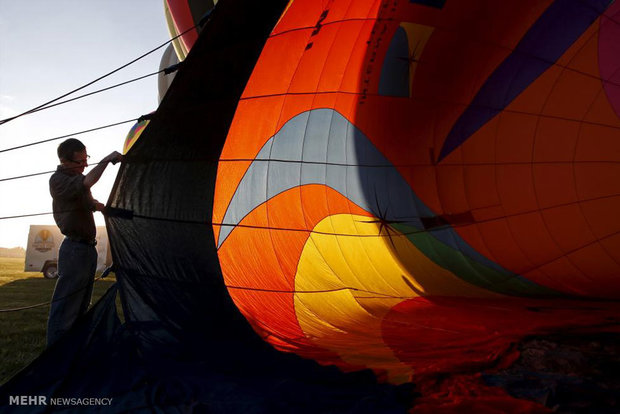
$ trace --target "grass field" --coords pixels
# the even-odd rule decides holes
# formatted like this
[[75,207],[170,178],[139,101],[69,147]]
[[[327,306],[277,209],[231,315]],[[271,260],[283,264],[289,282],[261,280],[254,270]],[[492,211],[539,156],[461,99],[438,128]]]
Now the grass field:
[[[24,258],[0,258],[0,310],[12,309],[45,303],[45,305],[30,309],[0,313],[0,384],[4,383],[16,373],[26,366],[45,349],[46,327],[49,309],[49,305],[56,281],[45,279],[41,273],[24,272]],[[92,303],[96,302],[114,282],[113,275],[103,280],[95,282]]]

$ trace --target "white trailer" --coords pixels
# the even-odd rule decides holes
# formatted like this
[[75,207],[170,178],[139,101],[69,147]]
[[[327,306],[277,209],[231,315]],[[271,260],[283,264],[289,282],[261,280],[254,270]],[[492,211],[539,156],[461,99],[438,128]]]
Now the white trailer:
[[[31,225],[29,232],[25,260],[25,272],[42,272],[44,277],[54,279],[58,277],[58,252],[64,237],[56,225]],[[111,264],[111,258],[107,234],[105,226],[98,226],[96,239],[98,256],[97,271],[101,272]]]

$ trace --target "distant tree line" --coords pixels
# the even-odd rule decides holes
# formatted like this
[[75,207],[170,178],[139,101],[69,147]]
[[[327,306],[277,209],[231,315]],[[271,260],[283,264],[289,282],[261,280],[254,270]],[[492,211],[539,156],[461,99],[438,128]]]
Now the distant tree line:
[[25,249],[21,247],[8,248],[0,247],[0,257],[18,258],[25,257]]

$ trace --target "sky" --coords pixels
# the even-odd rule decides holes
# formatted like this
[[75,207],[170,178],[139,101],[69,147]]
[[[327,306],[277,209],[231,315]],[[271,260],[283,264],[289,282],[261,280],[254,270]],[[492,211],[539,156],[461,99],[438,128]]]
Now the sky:
[[[26,1],[0,0],[0,119],[12,116],[37,106],[85,84],[111,71],[169,40],[162,0],[30,0]],[[156,75],[144,80],[19,118],[0,126],[0,150],[127,120],[152,112],[158,104]],[[0,182],[0,247],[26,247],[29,225],[34,224],[54,224],[52,214],[16,219],[1,219],[10,216],[48,212],[53,209],[48,183],[51,173],[39,176]],[[61,140],[26,148],[0,153],[0,179],[53,170],[58,164],[56,149]],[[91,133],[75,136],[86,145],[91,162],[97,162],[113,151],[122,151],[124,139],[133,123],[125,124]],[[164,47],[142,60],[68,98],[106,87],[157,71]],[[118,170],[118,165],[108,167],[100,181],[92,188],[93,197],[105,204]],[[95,213],[96,225],[105,224],[101,213]]]

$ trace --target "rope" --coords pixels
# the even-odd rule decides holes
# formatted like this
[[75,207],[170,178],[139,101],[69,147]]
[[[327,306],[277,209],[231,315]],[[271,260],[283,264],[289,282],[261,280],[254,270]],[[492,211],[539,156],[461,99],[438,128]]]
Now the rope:
[[[57,299],[32,305],[21,307],[16,308],[0,309],[0,313],[16,312],[19,311],[32,309],[50,305],[55,302],[61,301],[78,293],[82,291],[88,287],[85,286],[63,297],[57,298]],[[101,276],[94,278],[94,283],[102,279],[108,275],[104,272]]]
[[147,52],[125,64],[85,84],[62,95],[19,114],[11,117],[0,120],[0,125],[4,124],[18,118],[52,106],[52,104],[99,81],[125,68],[164,47],[173,41],[187,33],[203,23],[203,20],[176,36]]
[[132,122],[138,121],[141,118],[134,118],[128,120],[117,122],[102,126],[97,127],[68,134],[38,141],[26,144],[21,145],[0,150],[0,154],[1,153],[7,152],[23,148],[53,141],[74,136],[92,132]]
[[53,107],[61,105],[93,95],[99,93],[119,87],[131,83],[144,79],[151,76],[157,75],[166,71],[168,68],[155,72],[145,75],[126,81],[104,88],[88,93],[69,99],[51,104],[40,108],[31,110],[29,113],[33,113],[52,108]]
[[[28,174],[24,175],[5,178],[0,178],[0,182],[8,181],[25,178],[53,173],[59,170],[57,169],[55,170],[47,171]],[[101,162],[96,162],[98,163],[93,163],[89,164],[89,167],[101,164]],[[65,168],[68,169],[72,169],[70,168]]]
[[[34,213],[19,215],[12,216],[0,217],[0,220],[5,219],[10,219],[30,217],[36,216],[47,215],[51,215],[55,213],[53,212],[42,212],[38,213]],[[111,213],[111,215],[115,216],[124,217],[123,213],[128,210],[124,210],[110,207],[107,207]],[[69,210],[63,210],[55,212],[60,213],[60,214],[73,212],[76,211],[82,211],[79,209],[73,209]]]
[[[378,295],[378,297],[387,298],[409,298],[405,296],[395,296],[353,287],[345,287],[323,290],[310,290],[306,291],[294,290],[282,290],[262,289],[242,286],[224,285],[229,289],[255,291],[261,291],[281,293],[296,293],[300,294],[321,293],[326,293],[347,290],[373,294]],[[50,305],[55,302],[61,301],[82,291],[88,287],[83,287],[63,297],[53,300],[32,305],[15,308],[0,309],[0,313],[14,312],[32,309]],[[107,276],[111,272],[112,268],[108,267],[102,274],[101,276],[95,278],[94,282],[101,280]]]
[[[189,159],[183,158],[144,158],[132,156],[125,159],[124,163],[157,162],[165,161],[170,162],[194,162],[199,161],[215,163],[240,162],[249,162],[260,163],[258,162],[293,164],[347,167],[362,168],[386,169],[434,166],[430,163],[392,164],[386,163],[384,164],[342,163],[322,161],[314,161],[283,159],[236,158],[223,158],[219,159],[209,158],[193,158]],[[571,160],[567,161],[526,161],[504,162],[500,163],[496,162],[464,162],[442,163],[441,167],[455,166],[459,167],[476,166],[489,166],[544,165],[561,165],[616,164],[620,164],[620,161],[598,160]],[[57,170],[52,170],[5,178],[0,178],[0,182],[12,180],[53,173]],[[69,136],[69,135],[54,138],[25,145],[27,146],[62,138]],[[123,122],[139,121],[145,119],[149,119],[149,115]],[[4,150],[0,150],[0,152],[16,149],[22,147],[16,147]],[[109,127],[107,126],[93,129],[94,130]],[[88,166],[96,165],[99,163],[93,163]],[[121,123],[109,125],[113,126],[121,124]],[[82,131],[88,132],[93,130]]]

